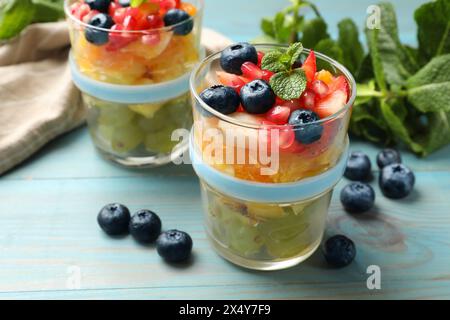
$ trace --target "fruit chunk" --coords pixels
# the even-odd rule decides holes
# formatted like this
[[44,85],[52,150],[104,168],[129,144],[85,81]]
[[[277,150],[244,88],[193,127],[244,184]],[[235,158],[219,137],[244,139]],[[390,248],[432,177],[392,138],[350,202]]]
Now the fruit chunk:
[[236,75],[220,71],[217,71],[216,74],[219,80],[223,85],[231,87],[238,93],[239,93],[241,89],[246,83],[247,82],[242,79],[243,78]]
[[242,42],[230,46],[224,49],[221,54],[220,60],[220,64],[223,70],[229,73],[238,75],[242,75],[241,66],[246,62],[251,62],[256,65],[258,62],[258,56],[255,47],[247,43]]
[[316,66],[316,59],[315,54],[313,50],[311,50],[310,53],[305,61],[301,67],[304,71],[308,82],[312,82],[314,79],[316,72],[317,67]]
[[333,80],[333,76],[329,71],[325,70],[320,70],[322,71],[317,72],[315,78],[317,80],[323,81],[325,84],[330,85]]
[[116,127],[113,133],[111,143],[111,147],[115,152],[122,153],[126,153],[134,149],[142,142],[144,137],[142,132],[139,127],[138,128],[133,122],[132,124],[120,127]]
[[243,107],[248,113],[253,114],[261,114],[266,112],[274,106],[276,96],[269,84],[263,80],[253,80],[243,86],[240,93]]
[[314,80],[311,85],[312,90],[314,91],[318,98],[321,98],[327,95],[329,91],[329,89],[328,85],[324,82],[320,80]]
[[246,62],[242,64],[241,69],[242,73],[244,77],[251,80],[262,79],[263,75],[263,72],[258,66],[251,62]]
[[153,118],[153,117],[158,110],[165,104],[163,103],[150,103],[148,104],[139,104],[129,105],[128,108],[133,111],[137,113],[142,115],[147,118]]
[[281,125],[286,124],[288,121],[291,110],[289,107],[283,106],[275,106],[268,111],[266,115],[266,119],[276,124]]
[[336,113],[344,107],[347,102],[348,96],[348,85],[346,80],[344,76],[339,76],[330,84],[329,89],[329,94],[317,102],[316,106],[315,111],[321,118],[325,118],[330,116]]

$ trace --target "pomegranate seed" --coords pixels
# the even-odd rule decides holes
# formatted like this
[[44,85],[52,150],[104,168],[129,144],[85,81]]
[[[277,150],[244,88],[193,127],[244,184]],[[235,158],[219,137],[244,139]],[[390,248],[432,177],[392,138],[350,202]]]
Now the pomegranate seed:
[[109,7],[108,14],[112,17],[114,16],[115,10],[119,7],[117,3],[115,2],[111,2]]
[[83,21],[83,19],[86,15],[90,13],[91,10],[90,9],[89,5],[85,4],[82,4],[78,6],[73,14],[78,20]]
[[123,23],[124,28],[127,30],[134,30],[136,27],[137,26],[137,22],[133,16],[129,15],[127,15],[124,20]]
[[164,26],[164,23],[162,19],[157,15],[149,15],[148,17],[147,15],[147,20],[150,26],[149,28],[153,29],[154,28],[160,28]]
[[291,111],[292,110],[288,107],[284,106],[276,106],[272,108],[266,113],[266,119],[276,124],[281,125],[286,124],[290,115]]
[[127,9],[125,8],[119,8],[115,10],[113,17],[114,22],[117,24],[122,24],[124,21],[126,14]]
[[271,77],[275,74],[274,73],[268,70],[263,70],[262,73],[262,79],[266,81],[267,82],[269,82]]
[[329,88],[327,84],[320,80],[316,80],[312,83],[311,87],[313,91],[317,94],[319,98],[321,98],[328,94],[329,90]]
[[260,67],[261,69],[262,60],[265,54],[262,52],[258,51],[257,53],[258,57],[258,64],[257,62],[258,67]]
[[261,69],[258,66],[251,62],[246,62],[242,65],[241,70],[242,72],[244,77],[253,80],[258,79],[262,79],[263,75],[263,73]]
[[303,108],[311,110],[314,109],[316,96],[315,92],[309,89],[306,89],[304,93],[302,95],[300,99],[300,103],[303,107]]

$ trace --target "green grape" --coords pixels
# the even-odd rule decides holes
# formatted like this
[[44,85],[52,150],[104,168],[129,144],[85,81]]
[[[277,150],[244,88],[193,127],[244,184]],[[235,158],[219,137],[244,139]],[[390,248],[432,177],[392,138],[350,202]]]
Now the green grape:
[[137,104],[129,105],[129,109],[145,117],[145,118],[152,119],[156,113],[163,105],[163,103],[150,103],[146,104]]
[[169,115],[169,120],[175,127],[182,128],[186,128],[192,124],[192,112],[190,106],[189,99],[190,99],[189,95],[184,95],[167,103],[164,107],[168,109]]
[[156,121],[154,118],[150,119],[143,117],[139,117],[137,121],[138,126],[146,133],[152,133],[157,132],[163,130],[165,126],[165,122],[161,121]]
[[112,137],[111,142],[112,149],[116,152],[121,153],[125,153],[130,151],[136,148],[143,141],[144,137],[143,133],[138,126],[133,123],[125,126],[115,127]]
[[115,127],[113,126],[111,126],[99,124],[97,129],[98,135],[100,135],[104,140],[111,141],[114,133]]
[[100,124],[105,125],[113,126],[117,127],[126,125],[132,122],[135,116],[135,114],[123,105],[117,104],[110,106],[106,108],[100,108],[100,115],[98,121]]
[[174,147],[178,144],[178,141],[171,141],[171,137],[173,130],[172,128],[165,128],[161,131],[147,134],[145,137],[145,148],[149,151],[159,153],[170,153]]

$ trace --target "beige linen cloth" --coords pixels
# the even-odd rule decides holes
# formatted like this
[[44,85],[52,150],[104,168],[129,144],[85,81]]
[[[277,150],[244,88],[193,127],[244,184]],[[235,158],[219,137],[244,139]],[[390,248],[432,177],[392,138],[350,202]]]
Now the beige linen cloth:
[[[33,24],[22,32],[20,36],[6,43],[0,45],[0,175],[22,162],[52,139],[84,123],[85,115],[79,92],[73,84],[67,62],[67,58],[70,45],[69,36],[65,22]],[[230,43],[230,40],[211,30],[203,29],[202,42],[208,53],[219,51]]]

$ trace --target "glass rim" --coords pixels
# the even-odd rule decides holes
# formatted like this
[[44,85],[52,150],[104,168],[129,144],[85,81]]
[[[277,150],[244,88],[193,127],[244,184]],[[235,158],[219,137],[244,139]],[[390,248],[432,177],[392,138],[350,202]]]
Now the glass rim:
[[[268,127],[268,124],[253,124],[237,120],[227,115],[221,113],[211,107],[201,99],[195,87],[195,81],[199,72],[207,65],[219,57],[223,50],[212,54],[199,63],[193,70],[190,77],[190,90],[197,103],[199,103],[203,109],[220,119],[231,124],[250,129],[264,129]],[[346,104],[337,112],[325,118],[306,124],[295,125],[293,129],[329,122],[339,117],[349,111],[353,105],[356,98],[356,82],[353,76],[349,70],[341,64],[333,59],[319,52],[314,51],[316,57],[329,63],[341,72],[346,78],[350,86],[350,96]],[[262,47],[288,49],[289,45],[279,44],[259,43],[257,44],[253,44],[257,49]],[[275,124],[273,125],[269,125],[270,128],[276,128],[281,129],[286,128],[286,125],[279,125]],[[310,53],[311,49],[304,48],[303,52]]]
[[195,0],[198,4],[196,14],[192,16],[188,19],[173,25],[156,28],[145,30],[114,30],[103,28],[98,27],[90,25],[78,19],[70,13],[70,3],[74,0],[64,0],[64,10],[66,17],[81,26],[92,29],[96,30],[110,33],[125,34],[146,35],[152,32],[159,31],[163,31],[168,32],[173,31],[174,28],[181,26],[189,22],[193,21],[202,13],[204,6],[204,0]]

